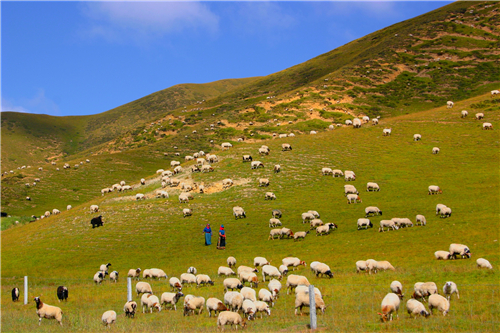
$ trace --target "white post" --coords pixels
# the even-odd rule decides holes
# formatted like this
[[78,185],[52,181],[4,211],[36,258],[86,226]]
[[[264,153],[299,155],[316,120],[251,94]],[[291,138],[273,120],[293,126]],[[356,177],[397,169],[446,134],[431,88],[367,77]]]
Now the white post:
[[133,278],[129,277],[127,279],[127,301],[132,301],[132,283],[131,279]]
[[309,290],[310,310],[310,329],[313,330],[317,328],[316,308],[315,301],[315,294],[314,287],[313,285],[309,285]]
[[24,276],[24,303],[25,305],[28,304],[28,276]]

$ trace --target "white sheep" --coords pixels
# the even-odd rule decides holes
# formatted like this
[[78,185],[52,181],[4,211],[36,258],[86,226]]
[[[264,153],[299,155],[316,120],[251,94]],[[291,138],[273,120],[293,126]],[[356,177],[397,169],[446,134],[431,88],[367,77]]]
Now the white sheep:
[[192,216],[193,212],[192,209],[188,208],[184,208],[183,211],[183,217],[185,217]]
[[90,208],[90,212],[92,213],[97,212],[99,211],[99,207],[96,205],[91,205]]
[[272,294],[274,299],[278,298],[279,294],[280,291],[282,287],[281,282],[275,279],[272,279],[268,284],[268,288],[269,290]]
[[266,258],[262,257],[255,257],[254,260],[254,266],[257,267],[267,265],[269,265],[269,261]]
[[294,240],[294,241],[298,241],[300,239],[305,239],[306,235],[309,234],[309,231],[298,231],[300,232],[295,232],[293,236]]
[[382,215],[382,211],[377,207],[371,206],[365,208],[365,217],[378,215]]
[[224,178],[222,182],[223,188],[228,188],[232,186],[233,186],[233,182],[232,179],[228,178],[225,179]]
[[199,309],[198,315],[200,315],[202,311],[205,304],[205,300],[204,297],[199,296],[197,297],[193,297],[186,302],[186,300],[184,304],[184,316],[189,315],[190,312],[194,314],[196,309]]
[[196,276],[190,273],[184,273],[180,275],[180,280],[182,284],[196,284]]
[[63,313],[61,309],[59,307],[53,306],[43,303],[39,297],[35,297],[34,300],[36,304],[36,312],[39,318],[39,325],[41,325],[42,318],[51,319],[56,319],[61,326],[62,326],[62,317]]
[[244,300],[242,295],[240,294],[242,293],[231,291],[229,291],[224,294],[224,304],[228,306],[228,308],[232,310],[233,311],[238,311],[242,308],[243,300]]
[[448,301],[450,301],[451,295],[454,293],[456,293],[457,297],[458,300],[459,298],[459,292],[456,283],[455,283],[451,281],[447,281],[443,287],[443,293],[446,297]]
[[432,150],[432,154],[438,154],[440,151],[441,150],[437,147],[433,147]]
[[468,116],[468,111],[464,110],[462,110],[461,113],[461,118],[464,118]]
[[316,277],[319,277],[320,275],[325,276],[325,274],[328,278],[332,278],[333,276],[333,274],[329,266],[323,263],[317,263],[313,266],[312,264],[311,266],[311,270],[315,273]]
[[272,192],[266,192],[265,195],[265,200],[275,200],[277,199],[275,194]]
[[327,223],[326,225],[320,226],[316,228],[316,236],[320,236],[329,234],[331,229],[335,230],[337,227],[337,225],[333,223]]
[[480,120],[484,118],[484,113],[476,113],[475,115],[475,119],[478,120]]
[[136,285],[136,291],[138,296],[141,294],[147,294],[145,293],[152,294],[153,294],[153,292],[149,283],[145,282],[138,282]]
[[390,288],[392,292],[396,294],[402,299],[403,299],[404,295],[402,291],[403,289],[403,288],[402,284],[398,281],[394,281],[390,284]]
[[446,260],[451,259],[451,255],[450,252],[446,251],[436,251],[434,254],[437,260]]
[[180,281],[177,277],[171,277],[169,280],[169,284],[171,288],[171,291],[175,291],[177,289],[179,291],[183,290],[182,289],[182,285]]
[[416,225],[420,225],[425,226],[426,224],[426,219],[424,215],[419,215],[421,214],[417,215],[416,216]]
[[393,313],[395,312],[397,317],[398,317],[398,312],[400,304],[400,300],[399,296],[394,293],[388,293],[384,298],[382,301],[381,305],[381,309],[382,313],[379,313],[383,322],[388,321],[386,320],[392,321],[393,317]]
[[262,162],[258,161],[252,161],[251,164],[251,169],[256,169],[260,167],[264,168],[264,164]]
[[242,218],[246,218],[246,214],[243,208],[238,206],[234,206],[236,207],[233,207],[233,214],[235,218],[235,219]]
[[316,218],[315,217],[313,214],[312,214],[308,212],[304,213],[301,214],[301,215],[303,222],[304,223],[308,222]]
[[413,139],[415,141],[420,141],[422,137],[421,138],[421,134],[414,134]]
[[99,271],[97,272],[96,272],[93,278],[94,282],[97,284],[101,284],[104,278],[104,273],[100,271]]
[[236,259],[233,257],[231,256],[227,258],[227,263],[229,267],[234,267],[236,264]]
[[445,317],[448,312],[449,312],[450,306],[450,302],[444,297],[438,294],[434,294],[429,296],[428,304],[431,314],[434,308],[438,309]]
[[135,269],[131,269],[128,271],[128,275],[126,276],[130,277],[135,278],[138,280],[139,280],[140,276],[141,269],[139,268]]
[[[309,293],[301,292],[296,294],[295,303],[295,315],[298,315],[297,310],[299,310],[301,315],[302,315],[302,307],[309,307],[310,305],[310,298]],[[314,296],[316,309],[320,309],[323,314],[325,312],[326,306],[323,300],[319,295],[315,294]]]
[[160,303],[162,306],[165,305],[165,310],[168,304],[173,305],[175,312],[176,310],[176,305],[179,299],[185,295],[180,291],[175,293],[169,292],[164,292],[161,296],[161,303]]
[[197,287],[199,287],[205,285],[214,285],[213,281],[211,279],[208,275],[204,274],[199,274],[197,275],[196,276],[196,281]]
[[414,314],[415,315],[415,319],[418,315],[425,317],[431,316],[430,315],[430,313],[426,310],[424,305],[419,301],[415,299],[409,299],[406,305],[407,311],[411,318]]
[[450,207],[443,207],[442,209],[441,207],[440,213],[440,217],[443,218],[451,217],[452,211]]
[[354,118],[352,121],[353,128],[361,128],[362,124],[361,120],[358,118]]
[[430,185],[428,188],[428,193],[429,195],[438,194],[442,194],[442,191],[439,186],[435,185]]
[[281,226],[282,224],[280,220],[275,218],[271,218],[269,221],[269,227]]
[[476,260],[477,267],[480,268],[484,268],[493,269],[493,268],[490,262],[487,260],[483,258],[480,258]]
[[135,198],[137,199],[135,200],[145,200],[145,198],[146,198],[144,194],[140,193],[137,193]]
[[241,295],[243,296],[244,300],[248,300],[255,301],[257,300],[256,296],[256,292],[254,289],[247,287],[243,287],[240,291]]
[[447,108],[452,108],[454,106],[454,102],[452,101],[447,101]]
[[150,268],[150,275],[152,278],[156,278],[160,279],[161,278],[165,278],[165,281],[168,277],[167,274],[161,269],[156,268],[152,268],[151,270]]
[[145,185],[146,181],[144,178],[140,178],[142,179],[140,181],[141,185]]
[[482,129],[485,130],[493,130],[493,125],[491,123],[487,122],[485,122],[484,124],[483,122]]
[[269,186],[270,182],[269,179],[265,178],[259,178],[259,187],[265,187]]
[[72,206],[71,205],[67,205],[67,210],[73,209],[72,208]]
[[365,263],[366,263],[366,267],[370,275],[372,271],[375,273],[377,273],[377,268],[378,266],[377,261],[376,261],[372,259],[367,259]]
[[327,167],[321,169],[323,170],[321,171],[324,176],[331,175],[333,176],[333,170],[330,168],[325,168]]
[[296,270],[294,269],[299,267],[297,266],[302,266],[306,267],[307,265],[308,264],[304,261],[303,261],[296,257],[287,257],[282,259],[282,262],[284,266],[288,267],[292,266],[292,270]]
[[296,287],[300,285],[304,285],[309,286],[310,284],[308,280],[305,276],[290,274],[287,278],[286,286],[287,290],[287,295],[289,294],[289,290],[293,292]]
[[156,310],[157,308],[158,312],[161,312],[161,305],[159,300],[158,297],[152,294],[143,294],[141,298],[141,300],[142,312],[145,313],[145,309],[150,311],[151,314],[155,308]]
[[124,308],[125,316],[130,318],[131,316],[132,318],[136,315],[135,314],[137,307],[137,303],[134,301],[129,301],[125,303]]
[[232,147],[232,144],[228,142],[225,142],[221,144],[222,151],[223,150],[228,149]]
[[216,298],[208,298],[206,302],[206,308],[210,318],[213,310],[214,314],[217,314],[217,312],[227,311],[228,310],[226,306],[223,303],[223,302]]
[[221,329],[221,331],[224,331],[224,326],[229,324],[232,327],[234,324],[237,329],[238,325],[242,327],[242,328],[246,327],[246,323],[245,321],[238,313],[230,311],[222,311],[224,312],[220,312],[218,317],[217,322],[218,329]]
[[390,270],[395,271],[395,268],[387,261],[377,261],[377,271],[386,270]]
[[116,312],[112,310],[107,310],[109,311],[104,312],[101,319],[103,324],[107,327],[114,323],[115,323],[117,316]]
[[241,281],[237,278],[227,278],[223,280],[224,290],[226,292],[229,290],[240,289],[240,291],[243,287],[243,285]]
[[116,271],[114,271],[110,273],[110,281],[114,281],[115,283],[117,282],[119,277],[119,273]]
[[283,143],[282,146],[282,151],[287,151],[292,150],[292,149],[291,145],[287,143]]
[[379,119],[375,118],[372,119],[372,124],[375,125],[377,125],[379,123]]
[[366,261],[362,260],[356,262],[356,273],[359,273],[361,271],[368,271],[369,273],[369,270],[366,264]]
[[390,136],[392,131],[392,130],[391,128],[387,128],[383,130],[383,136]]
[[332,170],[333,174],[333,177],[339,177],[344,176],[344,174],[341,170],[337,169],[333,169],[335,170]]
[[244,271],[238,274],[238,275],[242,283],[249,282],[250,286],[253,286],[258,287],[258,279],[257,275],[253,272]]
[[384,232],[384,228],[387,228],[388,232],[392,227],[392,230],[398,230],[398,226],[396,224],[394,220],[381,220],[380,223],[379,232]]
[[450,244],[449,251],[451,255],[451,259],[455,259],[456,257],[456,255],[460,255],[463,258],[469,258],[471,257],[471,253],[469,249],[466,245],[461,244],[457,244],[453,243],[454,244]]
[[349,126],[353,124],[352,120],[348,119],[346,120],[345,121],[345,125]]
[[236,275],[236,274],[231,268],[223,266],[220,266],[218,269],[218,273],[219,277],[221,275],[229,276],[232,275]]
[[373,225],[371,221],[369,219],[365,218],[359,218],[357,221],[357,229],[359,230],[363,228],[364,227],[366,229],[373,227]]
[[347,196],[347,200],[348,204],[355,203],[361,203],[362,201],[362,199],[358,196],[360,195],[354,194],[348,194]]
[[277,268],[274,266],[267,264],[262,266],[262,273],[264,283],[266,280],[266,276],[271,276],[269,277],[277,278],[280,280],[282,279],[282,275],[278,268]]
[[267,303],[271,306],[274,306],[274,299],[273,295],[269,290],[265,289],[260,289],[258,294],[258,298],[259,300]]
[[373,182],[368,182],[367,185],[367,191],[380,191],[380,188],[378,184]]

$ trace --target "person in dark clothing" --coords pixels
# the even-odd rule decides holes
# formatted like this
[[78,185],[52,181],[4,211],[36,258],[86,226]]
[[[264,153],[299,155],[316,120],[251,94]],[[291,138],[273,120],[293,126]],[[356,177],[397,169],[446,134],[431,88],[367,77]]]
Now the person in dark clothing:
[[219,239],[217,248],[220,249],[225,249],[226,241],[226,236],[225,232],[224,227],[222,224],[219,231]]
[[211,241],[212,231],[210,225],[211,224],[207,224],[203,231],[205,236],[205,244],[206,246],[211,245]]

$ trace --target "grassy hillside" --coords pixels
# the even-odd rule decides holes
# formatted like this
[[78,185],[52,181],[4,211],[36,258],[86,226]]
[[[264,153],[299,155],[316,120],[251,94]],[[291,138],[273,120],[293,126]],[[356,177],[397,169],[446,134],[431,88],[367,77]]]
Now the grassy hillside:
[[[64,329],[74,331],[96,331],[101,329],[100,318],[104,311],[112,309],[119,313],[116,331],[216,331],[216,321],[203,312],[200,316],[185,318],[180,310],[149,314],[140,313],[132,320],[126,319],[121,311],[126,299],[126,272],[132,268],[162,267],[169,276],[178,276],[192,266],[211,276],[215,283],[213,287],[186,287],[183,293],[223,299],[222,278],[216,276],[218,266],[225,265],[227,256],[234,255],[238,265],[252,265],[254,256],[264,256],[277,267],[285,256],[297,256],[308,263],[317,260],[327,263],[335,274],[333,279],[315,278],[307,267],[295,272],[304,275],[321,290],[328,307],[325,314],[318,316],[318,328],[327,331],[375,331],[494,332],[500,323],[498,272],[499,255],[498,234],[494,232],[499,212],[499,150],[498,129],[500,117],[497,101],[484,96],[457,103],[453,109],[440,108],[391,118],[382,118],[379,126],[365,125],[359,129],[345,127],[310,135],[252,143],[237,143],[228,151],[213,150],[220,158],[212,174],[195,174],[185,171],[176,178],[205,184],[208,194],[195,193],[190,204],[178,204],[178,189],[167,188],[170,199],[154,199],[152,193],[161,186],[152,171],[159,168],[169,169],[168,161],[142,154],[142,158],[128,153],[98,156],[78,169],[62,171],[51,178],[53,206],[62,209],[72,196],[60,199],[55,183],[64,189],[82,185],[83,173],[109,172],[107,180],[88,177],[98,190],[122,179],[134,184],[148,173],[152,182],[127,193],[95,197],[94,189],[86,189],[94,198],[88,201],[82,192],[81,204],[75,202],[73,209],[40,221],[2,231],[2,328],[7,331],[22,332],[35,328],[42,331],[59,330],[54,322],[44,322],[38,328],[33,301],[27,306],[10,301],[10,290],[15,286],[22,287],[22,275],[30,276],[30,297],[39,296],[49,304],[61,306],[64,312]],[[449,316],[409,319],[404,309],[414,282],[435,281],[440,289],[447,280],[457,282],[461,299],[452,298]],[[297,231],[310,229],[301,222],[300,214],[310,209],[319,211],[322,221],[335,223],[340,227],[327,236],[317,237],[311,232],[302,243],[291,240],[267,240],[269,232],[268,221],[274,208],[283,210],[283,225]],[[248,331],[306,331],[307,317],[294,316],[294,297],[283,292],[270,316],[250,322]],[[415,214],[427,216],[427,226],[380,233],[375,229],[357,231],[356,220],[364,215],[364,208],[371,205],[379,206],[384,216],[370,218],[376,227],[382,218],[408,217],[415,222]],[[399,320],[383,325],[377,320],[381,301],[393,280],[402,282],[406,296],[399,311]],[[360,192],[362,203],[348,205],[343,193],[344,179],[321,176],[322,166],[356,171],[357,179],[352,183]],[[215,232],[224,223],[228,236],[227,250],[221,251],[203,245],[202,228],[210,222]],[[437,250],[446,250],[453,242],[467,244],[473,253],[471,260],[437,261],[432,254]],[[370,259],[390,261],[397,269],[373,275],[355,274],[355,261]],[[93,285],[92,278],[100,264],[112,262],[111,269],[120,271],[121,280],[116,284]],[[90,204],[99,204],[105,222],[104,227],[93,230],[90,226]],[[251,170],[249,163],[241,162],[241,156],[248,153],[265,164],[265,169]],[[55,289],[63,284],[69,287],[70,297],[67,303],[57,303]],[[482,121],[473,120],[473,112],[483,109],[486,121],[493,123],[494,131],[481,130]],[[454,211],[450,218],[442,219],[435,215],[436,203],[444,203]],[[151,281],[153,289],[157,296],[170,289],[167,281]],[[495,268],[490,271],[476,269],[475,260],[480,257],[488,259]],[[246,209],[247,219],[234,220],[231,210],[236,204]],[[266,143],[272,150],[269,156],[258,157],[257,148]],[[428,185],[440,185],[444,194],[428,196]],[[234,186],[222,192],[220,182],[228,177],[236,181]],[[381,192],[365,192],[368,181],[378,182]],[[257,187],[260,176],[270,178],[269,188]],[[193,208],[194,216],[187,218],[181,217],[183,207]],[[265,191],[275,192],[277,201],[264,201]],[[133,195],[140,192],[149,197],[144,201],[136,202]],[[281,152],[281,143],[291,143],[293,151]],[[382,137],[382,128],[392,128],[392,136]],[[271,167],[280,163],[282,172],[274,175]],[[469,110],[469,118],[460,119],[461,109]],[[422,134],[422,142],[413,142],[414,133]],[[434,145],[442,150],[437,156],[430,153]],[[260,283],[259,288],[266,288],[267,283]],[[182,164],[187,169],[192,162]],[[42,191],[42,181],[36,189]],[[60,176],[65,172],[73,176]]]

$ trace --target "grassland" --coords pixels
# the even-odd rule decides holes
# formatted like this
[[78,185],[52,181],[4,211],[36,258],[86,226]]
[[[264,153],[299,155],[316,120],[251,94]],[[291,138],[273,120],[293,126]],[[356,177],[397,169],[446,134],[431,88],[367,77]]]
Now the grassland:
[[[212,174],[184,174],[179,176],[208,186],[230,177],[238,184],[229,189],[208,194],[197,194],[189,204],[178,204],[177,191],[169,189],[170,198],[135,201],[133,195],[140,192],[150,196],[160,186],[158,182],[121,194],[114,193],[101,197],[97,190],[123,179],[133,184],[146,175],[153,181],[156,168],[168,169],[170,159],[146,149],[117,154],[97,156],[77,170],[43,171],[46,179],[33,190],[35,208],[14,206],[17,215],[72,204],[74,208],[57,216],[2,231],[2,331],[23,332],[34,329],[45,332],[62,330],[53,322],[44,322],[38,327],[33,301],[26,306],[10,301],[10,289],[22,286],[22,275],[30,276],[30,299],[38,295],[49,304],[61,306],[65,314],[63,330],[93,332],[101,330],[100,317],[105,310],[114,309],[119,315],[114,331],[133,332],[216,331],[216,321],[206,314],[185,318],[180,311],[137,315],[136,319],[126,319],[121,311],[126,299],[126,272],[131,268],[163,268],[169,276],[178,276],[192,265],[213,278],[215,287],[186,287],[183,293],[223,299],[222,278],[216,276],[218,266],[225,264],[228,255],[236,256],[238,265],[251,265],[255,256],[264,256],[277,266],[285,256],[296,256],[309,263],[316,260],[327,263],[334,272],[334,279],[315,278],[307,267],[296,270],[321,289],[328,308],[318,319],[319,330],[344,332],[415,331],[440,332],[496,332],[500,323],[498,271],[499,255],[498,235],[499,197],[499,140],[500,110],[487,94],[454,104],[454,109],[439,108],[391,118],[382,118],[379,126],[365,125],[360,129],[346,127],[320,133],[252,143],[236,143],[230,151],[213,150],[220,158]],[[414,282],[435,281],[440,289],[447,280],[456,282],[460,291],[460,300],[453,298],[449,316],[436,315],[428,319],[408,319],[404,308]],[[304,241],[268,240],[270,211],[276,207],[283,211],[283,225],[297,231],[309,229],[301,222],[300,213],[311,209],[319,211],[324,222],[336,222],[340,228],[327,236],[308,235]],[[282,331],[306,331],[307,317],[294,316],[294,296],[282,294],[269,317],[250,322],[248,330],[253,332]],[[384,216],[371,218],[376,227],[381,218],[427,216],[428,225],[379,234],[376,229],[356,231],[356,220],[364,215],[364,208],[371,205],[381,208]],[[382,325],[377,318],[381,301],[393,280],[402,282],[406,296],[397,321]],[[344,179],[320,176],[322,166],[356,171],[357,179],[354,183],[364,203],[348,205],[343,193]],[[203,245],[202,228],[209,222],[215,230],[224,223],[228,234],[228,246],[224,252]],[[436,250],[447,250],[450,243],[468,244],[472,252],[472,260],[436,261],[433,254]],[[368,259],[389,260],[397,270],[370,275],[355,274],[355,261]],[[92,278],[100,264],[112,262],[111,269],[119,271],[122,279],[116,284],[94,285]],[[104,228],[90,228],[89,204],[99,204],[105,223]],[[266,165],[264,169],[250,170],[250,164],[241,162],[241,155],[249,153]],[[485,111],[485,121],[493,123],[494,131],[484,131],[472,115],[476,111]],[[451,217],[443,220],[435,215],[436,203],[443,203],[454,209]],[[58,284],[69,287],[69,302],[60,305],[55,298]],[[490,271],[476,269],[475,260],[480,257],[488,259],[495,268]],[[155,295],[169,290],[168,281],[151,281]],[[248,217],[240,221],[231,217],[234,205],[243,206]],[[269,156],[257,157],[257,148],[266,143],[272,150]],[[381,192],[364,192],[368,180],[380,184]],[[428,185],[440,185],[443,195],[427,196]],[[259,177],[268,177],[271,183],[268,188],[258,188]],[[276,193],[277,201],[264,201],[265,191]],[[193,208],[194,216],[182,218],[183,207]],[[293,151],[281,152],[281,143],[292,144]],[[381,136],[384,127],[393,128],[391,137]],[[281,164],[282,173],[272,174],[273,164]],[[462,109],[469,110],[469,118],[461,119],[459,115]],[[441,147],[440,155],[431,155],[433,146]],[[411,140],[416,132],[422,135],[420,143]],[[80,202],[74,195],[79,192]]]

